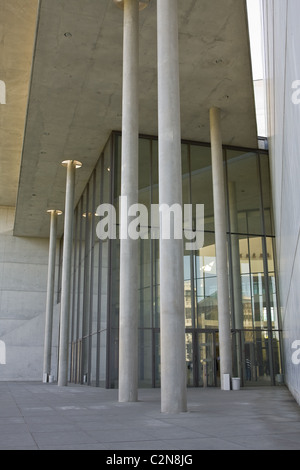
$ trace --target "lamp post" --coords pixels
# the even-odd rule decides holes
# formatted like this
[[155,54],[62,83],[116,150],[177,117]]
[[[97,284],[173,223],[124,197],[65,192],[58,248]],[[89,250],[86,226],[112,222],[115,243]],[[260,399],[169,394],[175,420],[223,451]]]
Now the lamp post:
[[72,160],[62,161],[62,165],[67,168],[66,191],[65,208],[64,231],[63,256],[62,271],[61,309],[60,320],[59,360],[58,367],[58,386],[66,386],[68,381],[68,365],[69,331],[70,301],[71,278],[71,274],[73,227],[74,201],[75,179],[75,171],[83,165],[80,162]]
[[57,233],[57,217],[63,213],[59,210],[49,210],[46,212],[50,213],[50,229],[49,252],[48,270],[47,291],[46,305],[45,328],[44,351],[43,380],[43,382],[48,382],[51,371],[51,359],[52,337],[53,313],[54,294],[55,272],[56,245]]

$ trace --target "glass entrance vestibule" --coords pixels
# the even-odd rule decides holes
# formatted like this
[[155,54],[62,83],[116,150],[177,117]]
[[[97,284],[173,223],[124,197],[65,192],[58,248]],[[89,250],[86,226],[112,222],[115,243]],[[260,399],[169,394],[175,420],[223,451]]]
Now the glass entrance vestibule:
[[[241,385],[260,384],[274,384],[282,373],[277,291],[268,151],[224,147],[224,164],[226,179],[228,258],[232,339],[233,375],[241,378]],[[96,234],[98,205],[113,204],[118,214],[119,205],[121,170],[121,134],[113,132],[104,150],[75,210],[71,320],[70,381],[111,388],[118,386],[119,259],[118,222],[116,226],[116,237],[100,241]],[[184,252],[184,279],[186,338],[186,363],[187,385],[195,387],[210,387],[219,386],[218,310],[211,157],[209,144],[182,141],[182,174],[183,204],[204,205],[204,243],[198,250]],[[160,387],[160,305],[159,240],[152,236],[149,225],[149,237],[139,240],[139,276],[137,280],[139,291],[139,387]],[[158,142],[156,137],[141,136],[139,142],[139,202],[147,208],[150,215],[153,205],[158,204]]]

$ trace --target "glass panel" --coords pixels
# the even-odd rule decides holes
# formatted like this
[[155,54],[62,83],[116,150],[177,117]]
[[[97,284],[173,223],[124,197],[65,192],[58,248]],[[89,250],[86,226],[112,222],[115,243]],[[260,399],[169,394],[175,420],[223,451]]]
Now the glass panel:
[[153,274],[153,314],[154,316],[153,321],[154,327],[160,327],[160,283],[159,260],[159,240],[153,239],[152,242],[152,260],[153,266],[152,270]]
[[264,271],[263,253],[262,240],[259,236],[254,238],[249,238],[249,252],[250,266],[251,272],[252,274],[257,273],[263,273]]
[[139,387],[152,387],[152,330],[140,329],[139,332]]
[[187,386],[192,387],[194,386],[194,368],[193,347],[193,334],[191,333],[186,333],[186,361],[187,381]]
[[238,235],[233,234],[230,236],[231,250],[231,280],[232,288],[231,292],[232,318],[232,324],[233,328],[237,329],[241,329],[243,326],[243,304],[242,287],[241,272],[242,268],[241,265],[242,257],[241,259],[242,254],[240,246],[243,244],[244,240],[240,239]]
[[[230,215],[231,213],[230,223],[238,233],[243,233],[262,234],[261,215],[260,206],[261,208],[260,189],[257,167],[257,155],[253,153],[233,150],[226,150],[227,160],[227,165],[228,183]],[[235,208],[233,212],[236,217],[232,217],[232,207]]]
[[240,236],[239,239],[240,262],[240,268],[241,274],[245,274],[250,273],[250,269],[249,250],[249,246],[248,237],[242,236]]
[[281,363],[280,341],[280,336],[279,331],[273,331],[272,344],[273,359],[273,363],[275,379],[277,383],[282,384],[283,380],[282,373],[283,373]]
[[267,257],[268,263],[268,271],[272,272],[275,271],[274,260],[274,239],[269,237],[267,237],[266,240]]
[[196,296],[197,326],[199,328],[216,328],[218,324],[217,295],[216,259],[215,254],[214,234],[206,233],[205,236],[205,246],[196,253],[194,255],[194,269]]
[[216,385],[216,362],[214,342],[213,340],[214,338],[213,333],[200,332],[198,335],[198,352],[197,356],[198,364],[198,386],[207,387],[211,387]]
[[155,387],[160,387],[161,381],[161,370],[160,349],[160,334],[158,331],[154,330],[154,358],[154,379]]
[[272,219],[272,205],[271,190],[270,177],[269,160],[269,156],[265,154],[260,154],[261,183],[262,191],[262,196],[264,211],[264,216],[265,230],[267,235],[273,235],[274,233]]
[[184,293],[185,315],[185,323],[186,327],[190,327],[194,326],[194,303],[193,305],[194,300],[192,297],[192,287],[193,283],[191,271],[191,256],[189,252],[185,252],[184,255]]
[[270,340],[268,331],[248,331],[244,333],[244,348],[245,352],[244,363],[244,377],[246,386],[248,382],[254,383],[270,385],[271,381],[270,370],[269,340]]
[[204,204],[204,230],[214,230],[214,217],[213,202],[212,179],[211,156],[211,151],[209,147],[194,145],[190,145],[190,156],[191,178],[191,201],[193,205],[200,204]]
[[[243,274],[241,278],[242,288],[242,303],[243,321],[242,326],[245,328],[253,328],[253,318],[252,305],[251,298],[252,300],[251,281],[251,276],[248,274],[244,275]],[[237,327],[239,326],[238,324]]]
[[106,366],[107,344],[107,334],[106,330],[99,333],[98,332],[99,352],[99,353],[97,365],[97,383],[101,387],[105,387],[106,385]]
[[145,205],[150,213],[150,208],[151,198],[150,200],[151,192],[150,190],[151,186],[151,141],[148,139],[139,139],[139,172],[138,176],[139,192],[139,203]]
[[111,302],[110,321],[112,327],[118,328],[119,322],[119,277],[120,255],[120,243],[117,234],[117,239],[109,242],[111,246],[111,258],[108,252],[109,259],[109,263],[111,260],[111,298],[107,301]]
[[277,291],[276,284],[275,273],[269,273],[269,290],[270,302],[271,320],[272,328],[277,329],[279,329],[278,317],[277,298]]
[[108,177],[107,173],[111,172],[110,151],[111,147],[113,144],[114,154],[114,201],[119,197],[121,190],[121,136],[117,135],[113,135],[113,142],[109,142],[105,150],[104,171],[104,194],[105,194],[104,198],[104,202],[110,202],[108,196],[108,191],[109,187],[107,183],[108,183]]
[[158,165],[158,144],[157,140],[152,140],[151,145],[152,143],[152,203],[154,204],[158,204],[159,202],[159,197],[158,184],[159,180]]
[[151,242],[150,238],[148,239],[143,239],[139,240],[140,252],[139,263],[140,261],[140,273],[139,277],[140,283],[139,289],[140,299],[140,318],[139,325],[141,328],[146,327],[152,327],[152,312],[151,279]]
[[253,295],[252,299],[254,318],[254,326],[257,328],[268,328],[267,315],[266,300],[265,283],[265,279],[263,274],[259,273],[252,276],[252,289]]
[[269,347],[269,343],[272,339],[270,336],[268,331],[255,331],[256,349],[256,364],[257,372],[256,372],[258,380],[263,383],[270,384],[270,357],[269,353],[270,351]]
[[119,356],[119,330],[116,328],[111,328],[109,338],[109,388],[118,388],[118,378]]
[[189,150],[188,145],[184,144],[181,147],[182,169],[182,204],[189,204],[190,202],[190,180],[189,161],[189,156],[188,154]]

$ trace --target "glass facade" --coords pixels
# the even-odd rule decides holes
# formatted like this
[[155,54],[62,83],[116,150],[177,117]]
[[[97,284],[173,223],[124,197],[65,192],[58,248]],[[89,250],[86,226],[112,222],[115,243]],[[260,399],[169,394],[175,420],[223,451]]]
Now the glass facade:
[[[226,178],[227,229],[234,375],[240,377],[242,385],[259,384],[274,384],[281,373],[280,328],[278,321],[277,294],[268,153],[264,151],[224,147],[224,162]],[[115,131],[111,136],[75,210],[73,264],[73,279],[70,358],[70,381],[111,388],[118,386],[119,263],[118,214],[121,174],[121,135]],[[219,385],[218,311],[212,177],[210,145],[193,142],[182,142],[182,166],[183,204],[204,204],[204,243],[200,249],[184,252],[184,284],[186,331],[186,369],[188,386],[211,387]],[[160,305],[159,240],[153,236],[156,227],[145,226],[150,236],[139,240],[139,387],[160,387]],[[141,136],[139,143],[139,202],[146,206],[150,216],[153,204],[158,204],[158,142],[156,137]],[[97,207],[105,203],[113,204],[116,210],[116,239],[99,240],[95,232],[98,222]]]

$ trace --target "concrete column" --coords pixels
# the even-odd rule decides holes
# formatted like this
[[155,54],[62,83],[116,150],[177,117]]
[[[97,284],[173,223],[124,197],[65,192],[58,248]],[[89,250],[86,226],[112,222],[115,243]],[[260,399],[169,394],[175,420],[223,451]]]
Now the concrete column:
[[139,126],[138,85],[139,51],[139,0],[124,0],[123,63],[122,144],[121,189],[122,200],[120,210],[120,302],[119,325],[119,402],[135,402],[138,398],[138,241],[128,238],[128,226],[130,219],[127,215],[127,208],[134,204],[138,203],[138,140]]
[[82,382],[88,382],[88,384],[90,380],[89,373],[89,349],[90,339],[89,335],[90,319],[90,304],[91,300],[90,295],[91,295],[90,288],[90,279],[91,275],[90,271],[91,265],[91,239],[92,213],[89,212],[88,214],[84,213],[83,216],[86,220],[85,235],[85,253],[84,274],[83,305],[82,332]]
[[[158,69],[158,111],[159,133],[159,203],[169,205],[178,204],[182,207],[181,142],[178,43],[177,0],[157,0]],[[187,407],[186,390],[185,328],[184,297],[183,254],[183,239],[175,239],[174,234],[168,240],[160,239],[160,331],[161,353],[161,412],[185,412]]]
[[63,213],[61,211],[53,210],[49,210],[46,212],[50,213],[50,232],[49,247],[48,270],[47,290],[46,305],[45,328],[44,351],[43,374],[43,382],[48,382],[51,371],[51,359],[52,337],[53,313],[54,294],[55,276],[56,243],[57,239],[57,217]]
[[221,390],[228,390],[228,385],[225,375],[230,378],[232,377],[232,359],[231,336],[230,316],[229,295],[227,241],[226,228],[226,215],[225,188],[223,156],[220,111],[217,107],[212,107],[210,111],[211,152],[212,156],[213,197],[214,203],[215,236],[216,254],[217,283],[218,291],[218,310],[219,332],[220,366]]
[[68,382],[68,363],[69,341],[69,329],[70,307],[71,279],[72,256],[73,234],[74,199],[75,179],[75,169],[81,167],[81,163],[76,161],[69,160],[62,163],[67,169],[65,207],[64,230],[63,252],[62,269],[61,309],[60,318],[59,358],[58,369],[58,386],[66,386]]

